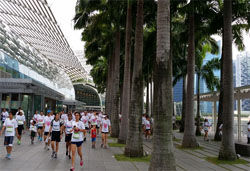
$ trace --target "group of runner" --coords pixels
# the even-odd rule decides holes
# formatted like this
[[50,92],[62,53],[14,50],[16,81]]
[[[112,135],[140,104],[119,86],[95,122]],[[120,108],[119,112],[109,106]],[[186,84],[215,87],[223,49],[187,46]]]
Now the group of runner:
[[[35,138],[37,134],[38,141],[44,141],[44,149],[49,150],[50,145],[52,150],[51,157],[56,159],[59,149],[59,144],[61,140],[63,135],[65,135],[66,149],[66,155],[71,161],[71,171],[74,171],[75,163],[76,151],[80,158],[80,166],[83,166],[82,144],[86,139],[87,134],[89,133],[91,137],[92,144],[92,148],[96,148],[96,137],[99,135],[100,129],[102,134],[102,143],[100,147],[107,148],[107,136],[111,130],[111,124],[109,119],[107,115],[104,115],[100,112],[88,112],[86,111],[81,113],[77,112],[69,112],[67,115],[64,111],[54,114],[52,110],[48,110],[46,115],[42,112],[38,113],[38,111],[34,114],[32,119],[30,121],[30,127],[29,125],[31,144],[35,144],[34,143]],[[2,111],[2,128],[0,132],[0,136],[5,132],[4,144],[6,148],[7,153],[6,158],[11,160],[11,154],[15,133],[18,139],[16,144],[20,145],[21,143],[22,132],[26,124],[25,120],[26,121],[23,110],[20,108],[16,114],[15,118],[11,111],[8,113],[4,108]]]

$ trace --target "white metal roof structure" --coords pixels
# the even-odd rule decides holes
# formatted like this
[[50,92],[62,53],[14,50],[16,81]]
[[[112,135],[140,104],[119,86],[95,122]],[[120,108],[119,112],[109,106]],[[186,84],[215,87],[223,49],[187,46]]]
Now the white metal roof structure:
[[44,56],[51,61],[56,65],[62,68],[69,76],[72,82],[79,79],[86,78],[87,73],[73,52],[69,45],[56,21],[46,0],[0,0],[0,21],[4,22],[11,30],[13,32],[20,37]]

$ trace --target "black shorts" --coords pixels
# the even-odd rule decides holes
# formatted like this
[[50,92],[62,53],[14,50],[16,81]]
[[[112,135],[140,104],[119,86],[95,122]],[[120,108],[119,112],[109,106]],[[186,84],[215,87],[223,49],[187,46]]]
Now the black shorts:
[[101,126],[97,126],[96,124],[96,129],[99,129],[100,127]]
[[41,129],[42,131],[43,127],[39,126],[38,126],[38,130]]
[[44,136],[48,136],[49,132],[44,132]]
[[89,130],[89,128],[87,127],[85,127],[85,130]]
[[82,145],[83,141],[79,141],[81,142],[71,142],[71,144],[75,144],[78,148],[79,147]]
[[24,125],[18,125],[18,129],[17,127],[18,133],[20,135],[22,135],[22,130],[24,129]]
[[60,141],[60,131],[52,131],[51,137],[51,141],[61,142]]
[[102,134],[109,134],[109,132],[102,132]]
[[71,142],[72,134],[66,134],[65,138],[65,142]]
[[31,135],[29,136],[34,137],[36,136],[36,132],[32,131],[31,130]]
[[13,146],[13,144],[14,136],[5,136],[4,141],[4,145],[7,146]]

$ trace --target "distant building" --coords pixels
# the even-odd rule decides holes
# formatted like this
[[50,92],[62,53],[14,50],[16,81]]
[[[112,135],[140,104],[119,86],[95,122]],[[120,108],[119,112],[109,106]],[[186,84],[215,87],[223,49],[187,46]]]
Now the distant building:
[[[250,52],[243,52],[238,55],[235,61],[235,83],[236,87],[240,87],[243,86],[250,85]],[[242,100],[242,110],[245,111],[250,111],[250,99],[244,99],[246,100]]]

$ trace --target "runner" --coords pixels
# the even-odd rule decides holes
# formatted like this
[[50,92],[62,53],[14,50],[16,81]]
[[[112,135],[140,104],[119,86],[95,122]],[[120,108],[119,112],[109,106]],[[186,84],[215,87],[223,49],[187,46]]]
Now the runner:
[[91,117],[90,119],[91,125],[92,128],[92,125],[97,125],[97,122],[98,118],[96,113],[94,113]]
[[[81,119],[82,122],[84,123],[85,129],[86,130],[89,130],[89,118],[87,114],[87,112],[85,112]],[[84,134],[84,141],[86,141],[86,136],[87,132],[85,130]]]
[[24,125],[26,125],[26,122],[25,117],[22,111],[21,111],[17,114],[16,119],[16,120],[18,124],[18,128],[17,131],[18,129],[18,134],[17,138],[18,138],[17,144],[20,145],[21,144],[21,140],[22,132],[24,129]]
[[38,140],[42,141],[43,131],[44,121],[44,117],[45,117],[43,112],[41,111],[39,115],[38,114],[37,119],[38,133]]
[[145,129],[144,127],[145,132],[145,136],[146,140],[149,140],[150,139],[151,131],[151,127],[150,118],[147,114],[146,116],[146,120],[144,121],[144,125]]
[[72,133],[73,131],[71,142],[72,158],[72,165],[70,170],[73,171],[74,171],[75,160],[75,156],[76,150],[77,149],[78,154],[80,158],[80,166],[83,166],[82,148],[83,138],[83,134],[85,131],[85,127],[83,123],[83,122],[80,121],[80,113],[76,112],[75,115],[76,120],[72,122],[73,128]]
[[32,121],[30,127],[30,134],[31,132],[30,136],[31,140],[31,144],[34,144],[34,137],[35,137],[37,132],[37,128],[35,124],[36,124],[36,121]]
[[[57,113],[54,120],[52,120],[50,129],[49,134],[50,136],[51,134],[51,143],[52,153],[51,157],[53,158],[57,158],[57,154],[59,149],[59,143],[62,137],[62,130],[61,128],[63,124],[60,121],[60,117],[59,113]],[[56,143],[56,150],[55,147],[55,141]]]
[[204,121],[203,128],[205,133],[204,137],[204,141],[209,141],[208,136],[208,132],[211,125],[210,124],[208,120],[209,119],[205,119]]
[[33,120],[37,122],[37,118],[39,114],[38,115],[38,111],[35,111],[35,114],[33,116]]
[[99,136],[99,131],[102,120],[103,116],[102,118],[102,115],[98,114],[97,117],[97,123],[96,128],[97,132],[97,136]]
[[111,128],[111,125],[110,120],[109,120],[107,115],[103,115],[104,119],[103,118],[101,126],[102,134],[102,142],[101,147],[104,147],[106,150],[107,146],[107,137],[110,132]]
[[13,115],[11,111],[9,114],[9,118],[6,119],[3,125],[3,127],[0,133],[0,137],[5,129],[5,133],[4,144],[6,147],[7,154],[6,157],[7,159],[11,159],[11,155],[13,143],[14,137],[16,132],[18,137],[18,132],[17,128],[18,126],[16,121],[13,117]]
[[9,114],[6,110],[5,108],[4,108],[1,114],[2,125],[3,125],[6,119],[7,117],[8,119]]
[[67,117],[68,118],[64,124],[64,128],[63,129],[65,133],[66,150],[66,156],[70,157],[68,158],[71,159],[71,145],[72,131],[73,127],[72,122],[73,122],[72,118],[72,114],[70,112]]
[[52,115],[53,115],[52,111],[48,110],[47,114],[48,112],[47,116],[44,117],[44,123],[43,127],[44,133],[44,139],[45,145],[44,149],[50,150],[49,149],[50,143],[49,130],[50,132],[51,122],[53,120]]
[[61,118],[64,124],[68,119],[68,115],[66,113],[65,114],[63,110],[62,113]]

